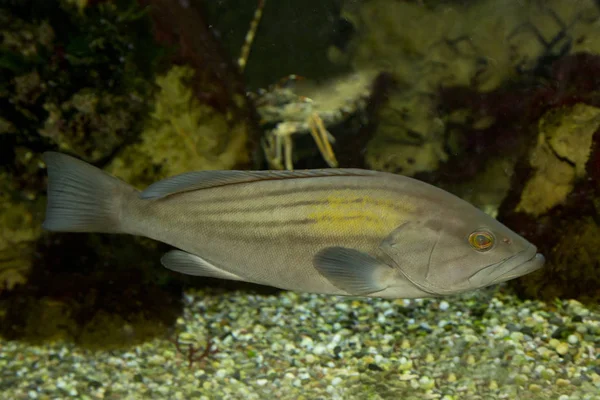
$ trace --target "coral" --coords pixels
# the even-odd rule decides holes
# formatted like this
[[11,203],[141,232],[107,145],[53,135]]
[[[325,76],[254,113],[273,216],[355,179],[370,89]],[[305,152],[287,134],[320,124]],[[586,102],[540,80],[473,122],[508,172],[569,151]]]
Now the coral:
[[31,211],[25,205],[8,201],[3,197],[0,207],[0,225],[3,229],[0,233],[0,293],[4,290],[11,290],[18,284],[26,283],[26,277],[31,267],[33,255],[34,242],[42,231],[38,220],[32,216]]
[[531,2],[509,1],[501,3],[490,0],[444,4],[382,0],[373,0],[362,2],[346,2],[341,16],[351,22],[357,32],[342,59],[357,70],[373,68],[389,72],[399,84],[379,113],[380,123],[367,150],[367,164],[370,168],[401,172],[408,175],[435,170],[450,156],[464,149],[448,147],[449,128],[443,124],[444,118],[437,113],[439,105],[444,106],[444,100],[439,97],[440,88],[457,87],[468,87],[482,95],[499,90],[512,80],[519,79],[523,71],[531,71],[538,67],[542,58],[547,65],[553,60],[571,52],[583,51],[600,52],[600,47],[594,39],[600,33],[594,21],[599,12],[593,1],[554,0],[546,2]]
[[32,247],[32,256],[26,285],[17,286],[0,298],[0,335],[9,338],[38,342],[52,340],[71,340],[89,348],[111,348],[138,343],[166,332],[168,326],[172,325],[180,310],[181,287],[176,276],[171,275],[158,265],[158,260],[166,248],[158,243],[129,236],[114,236],[87,234],[42,235]]
[[[66,1],[52,3],[34,1],[14,2],[0,8],[0,138],[0,335],[35,340],[71,339],[85,342],[89,330],[85,329],[99,311],[115,314],[131,323],[135,340],[157,334],[173,320],[178,304],[179,286],[161,268],[154,268],[161,253],[156,243],[130,237],[118,239],[118,245],[97,235],[43,235],[41,227],[44,216],[46,171],[40,155],[43,151],[57,148],[101,165],[106,163],[118,149],[136,139],[144,122],[153,90],[156,62],[162,51],[154,42],[146,13],[132,0],[114,2],[78,2],[78,8]],[[141,310],[146,304],[153,312]],[[160,304],[151,302],[161,298]]]
[[[45,150],[56,148],[76,154],[89,161],[99,161],[113,153],[117,147],[135,135],[140,114],[146,107],[144,95],[151,87],[145,79],[151,73],[155,57],[160,52],[143,36],[138,34],[144,30],[144,16],[135,12],[133,1],[102,4],[78,11],[67,2],[57,2],[53,7],[46,7],[40,2],[26,1],[3,5],[0,12],[0,154],[0,291],[17,290],[17,286],[26,282],[35,265],[37,241],[40,237],[45,199],[42,195],[45,179],[40,153]],[[144,64],[136,63],[141,57],[146,59]]]
[[2,67],[13,71],[18,70],[23,59],[36,58],[52,48],[55,37],[54,31],[48,21],[40,21],[36,24],[30,23],[25,19],[17,18],[13,15],[4,7],[0,11],[0,35],[2,46]]
[[[543,287],[546,297],[563,297],[567,296],[584,297],[584,301],[596,301],[600,299],[600,226],[591,215],[565,222],[565,226],[561,226],[561,238],[550,251],[548,256],[552,258],[552,265],[543,277],[539,275],[532,277],[532,281],[541,278],[538,284]],[[528,286],[534,286],[535,283],[530,282]]]
[[244,123],[236,123],[231,127],[223,115],[206,105],[201,104],[194,95],[188,84],[196,72],[190,67],[174,66],[164,75],[158,76],[156,82],[160,89],[155,95],[154,108],[140,137],[140,142],[127,147],[113,159],[107,170],[112,173],[133,184],[142,187],[162,178],[193,170],[212,169],[229,169],[238,164],[249,161],[245,146],[248,136]]
[[[200,30],[210,32],[179,3],[165,2],[157,16],[167,15],[177,7],[187,21],[181,37],[166,44],[176,46],[175,64],[192,65],[171,67],[160,46],[154,42],[146,12],[154,13],[158,8],[141,9],[134,0],[73,2],[65,1],[51,5],[31,7],[16,3],[0,13],[2,44],[0,51],[0,74],[9,78],[0,82],[0,222],[8,228],[9,239],[0,236],[0,286],[9,288],[0,295],[0,335],[34,341],[69,339],[91,348],[108,348],[136,343],[164,333],[180,312],[181,284],[186,278],[172,274],[160,266],[159,259],[169,246],[144,238],[114,235],[41,233],[45,199],[43,192],[46,176],[40,157],[42,151],[60,149],[76,155],[108,170],[136,185],[143,186],[163,177],[194,169],[227,168],[247,162],[250,113],[244,94],[233,75],[225,73],[224,63],[214,48],[193,47],[209,43],[207,36],[193,36]],[[165,24],[170,29],[180,30],[184,21]],[[156,24],[157,37],[164,33],[163,25]],[[48,31],[38,34],[40,26]]]
[[[572,18],[572,24],[564,29],[554,28],[539,15],[518,29],[516,36],[506,37],[505,46],[519,36],[522,41],[536,29],[544,31],[542,37],[553,38],[530,58],[515,60],[509,69],[510,75],[502,75],[498,83],[482,85],[488,78],[467,79],[438,79],[420,62],[431,55],[422,52],[419,46],[407,44],[408,51],[385,54],[385,45],[381,48],[365,46],[364,51],[372,52],[362,60],[369,65],[369,59],[386,61],[398,84],[387,106],[380,111],[379,129],[367,148],[368,162],[376,168],[405,173],[416,173],[418,177],[455,193],[480,207],[535,244],[547,260],[545,268],[509,283],[521,294],[551,300],[554,296],[578,298],[590,302],[599,301],[598,280],[600,266],[595,253],[600,207],[600,90],[600,55],[576,50],[600,51],[588,36],[597,28],[589,22],[598,12],[590,9],[590,19],[563,12],[567,19]],[[420,98],[415,97],[415,88],[427,81],[431,76],[435,89],[424,86]],[[407,55],[419,60],[422,70],[408,69]],[[450,65],[444,73],[459,76]],[[551,2],[552,7],[565,7],[564,2]],[[464,46],[466,42],[462,40],[452,45]],[[389,45],[399,38],[391,35]],[[578,2],[577,7],[586,6],[587,2]],[[410,7],[399,2],[394,7]],[[411,34],[397,32],[400,38]],[[374,43],[386,43],[384,39],[377,39]],[[357,39],[359,44],[366,38]],[[438,29],[444,31],[443,23]]]
[[141,343],[149,339],[165,333],[166,327],[162,321],[157,321],[147,318],[143,312],[135,313],[124,318],[123,316],[101,310],[94,315],[92,319],[83,326],[77,338],[79,344],[93,350],[100,349],[104,350],[109,349],[123,348]]
[[41,182],[42,164],[38,156],[22,147],[17,147],[14,151],[16,155],[14,161],[12,171],[0,170],[0,228],[0,281],[0,292],[13,290],[17,286],[27,282],[27,277],[35,260],[35,243],[41,233],[41,211],[44,206],[45,198],[38,193],[38,187]]
[[77,325],[72,310],[72,305],[46,296],[36,301],[30,299],[24,300],[28,306],[22,307],[21,313],[26,314],[25,321],[25,337],[35,342],[40,340],[51,341],[63,341],[67,339],[73,339]]
[[[26,283],[27,277],[32,265],[35,245],[35,241],[41,232],[41,228],[39,224],[39,220],[33,216],[30,208],[19,202],[9,201],[4,195],[0,199],[0,225],[2,229],[0,233],[0,294],[5,290],[11,290],[17,285]],[[0,181],[6,178],[0,176]]]
[[[521,295],[551,301],[557,298],[573,298],[589,304],[597,304],[600,300],[600,261],[599,245],[600,231],[597,211],[590,213],[589,204],[583,205],[577,197],[582,195],[580,191],[571,194],[565,205],[557,206],[544,216],[535,219],[527,214],[501,211],[502,219],[536,243],[540,252],[546,256],[546,265],[541,269],[510,283]],[[593,202],[587,194],[587,202]]]
[[21,259],[22,255],[20,251],[16,252],[16,254],[11,251],[5,250],[4,251],[0,250],[3,258],[0,261],[0,293],[11,290],[18,285],[25,284],[27,280],[26,276],[30,268],[30,262],[23,262]]
[[[418,91],[429,91],[438,86],[474,85],[480,92],[490,92],[518,74],[519,69],[532,69],[537,63],[539,58],[557,49],[552,48],[535,36],[539,32],[544,40],[553,39],[559,35],[579,39],[569,47],[574,51],[600,52],[600,46],[593,39],[598,33],[598,27],[593,24],[598,13],[596,6],[592,0],[577,1],[554,0],[541,3],[516,1],[498,2],[488,0],[455,4],[451,7],[443,6],[425,7],[415,2],[401,2],[385,0],[372,0],[364,2],[349,2],[341,15],[353,23],[357,30],[356,38],[350,45],[349,62],[357,69],[376,66],[393,73],[399,81],[409,83]],[[591,18],[581,18],[586,12]],[[570,25],[568,31],[563,25]]]
[[[600,95],[599,89],[600,56],[587,53],[574,53],[553,60],[541,59],[534,69],[535,74],[523,73],[516,79],[491,92],[483,93],[468,87],[441,88],[440,93],[442,111],[448,115],[445,121],[449,135],[456,130],[462,133],[457,141],[458,155],[450,158],[436,173],[427,175],[428,180],[452,191],[471,201],[488,190],[480,183],[488,178],[487,171],[491,160],[502,157],[507,163],[504,167],[511,180],[510,187],[498,210],[497,218],[536,245],[547,260],[544,269],[508,283],[522,294],[550,300],[555,296],[580,298],[589,301],[598,301],[597,283],[582,282],[580,276],[598,276],[599,265],[586,256],[586,247],[595,246],[593,235],[576,235],[577,227],[592,233],[591,221],[597,221],[600,208],[600,167],[599,126]],[[487,210],[486,203],[473,202],[478,205]]]
[[[516,169],[512,181],[512,188],[499,210],[499,219],[535,244],[546,257],[546,265],[542,269],[510,283],[522,294],[552,301],[555,297],[573,298],[592,303],[600,301],[599,285],[600,267],[597,251],[598,247],[600,212],[600,130],[597,73],[600,69],[600,57],[582,54],[557,59],[553,66],[555,80],[552,84],[529,93],[529,98],[523,101],[529,106],[524,109],[525,115],[536,115],[542,110],[547,110],[539,120],[539,139],[533,150],[525,154]],[[544,107],[536,103],[542,98]]]
[[108,92],[99,92],[87,87],[76,93],[69,99],[58,106],[52,102],[43,105],[49,115],[39,132],[41,136],[50,138],[58,147],[62,151],[79,155],[91,162],[102,160],[119,148],[130,134],[137,121],[136,114],[144,108],[144,102],[135,93],[130,96],[114,95]]
[[436,115],[436,110],[428,99],[423,100],[423,96],[416,95],[408,99],[402,94],[396,92],[389,95],[387,103],[379,111],[377,117],[377,131],[368,146],[365,158],[367,166],[372,169],[393,172],[411,176],[419,172],[437,170],[441,162],[448,158],[444,144],[444,124]]
[[145,100],[151,89],[148,79],[152,76],[156,60],[162,50],[151,41],[148,20],[132,0],[108,2],[86,7],[84,3],[79,3],[80,9],[68,1],[58,2],[52,7],[44,7],[36,2],[18,2],[0,10],[0,72],[3,77],[0,87],[0,131],[4,133],[1,146],[11,147],[21,144],[38,148],[55,146],[62,150],[71,152],[88,161],[95,162],[106,159],[122,144],[135,137],[139,129],[140,114],[145,112],[147,105]]
[[600,109],[582,104],[576,104],[575,106],[556,109],[550,111],[540,119],[538,142],[530,157],[530,164],[534,171],[532,177],[525,185],[516,211],[521,211],[537,216],[545,212],[564,201],[573,188],[576,179],[582,179],[585,175],[585,167],[590,154],[593,134],[600,128]]
[[256,113],[250,99],[246,94],[247,90],[238,67],[231,58],[226,56],[215,31],[211,25],[206,22],[205,9],[200,2],[173,2],[169,0],[137,0],[142,5],[147,5],[154,24],[155,36],[158,43],[173,50],[169,55],[168,60],[173,65],[186,65],[194,69],[194,78],[190,80],[189,85],[196,98],[201,104],[209,106],[219,113],[225,116],[228,123],[234,122],[244,124],[252,133],[250,145],[254,145],[255,150],[258,145],[258,134]]
[[600,64],[600,56],[583,53],[577,53],[559,58],[547,65],[547,60],[540,60],[538,71],[546,71],[535,76],[524,73],[516,79],[489,93],[483,93],[468,87],[440,88],[440,111],[445,115],[446,135],[454,153],[440,169],[427,177],[430,181],[438,183],[466,181],[472,178],[483,170],[486,163],[492,158],[498,156],[508,157],[515,161],[527,156],[530,148],[536,144],[538,135],[536,128],[542,115],[555,108],[583,103],[600,108],[600,98],[595,90],[598,86],[597,68]]
[[514,166],[519,158],[509,154],[491,157],[472,178],[459,181],[455,181],[447,182],[441,181],[437,183],[438,186],[450,192],[458,195],[462,198],[485,212],[495,218],[498,213],[498,209],[509,191],[511,187],[511,179],[513,175]]

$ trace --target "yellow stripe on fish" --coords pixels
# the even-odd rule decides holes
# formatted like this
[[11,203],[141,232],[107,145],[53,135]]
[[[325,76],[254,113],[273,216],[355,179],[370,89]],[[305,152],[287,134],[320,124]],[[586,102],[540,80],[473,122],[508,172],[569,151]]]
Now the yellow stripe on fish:
[[355,234],[359,232],[369,235],[386,234],[398,226],[399,222],[406,219],[406,214],[411,212],[413,208],[407,205],[401,206],[396,202],[389,199],[381,199],[368,196],[346,196],[332,195],[327,197],[325,202],[311,206],[312,210],[308,214],[307,218],[314,221],[314,229],[318,231]]

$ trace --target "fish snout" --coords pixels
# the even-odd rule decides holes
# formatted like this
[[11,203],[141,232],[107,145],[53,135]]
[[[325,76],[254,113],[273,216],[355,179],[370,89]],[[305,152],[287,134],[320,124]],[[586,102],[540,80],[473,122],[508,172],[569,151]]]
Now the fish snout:
[[498,280],[499,282],[508,280],[516,278],[530,273],[542,268],[545,262],[545,257],[540,253],[536,253],[533,257],[523,263],[517,265],[511,270],[500,276]]
[[536,246],[530,245],[527,249],[500,263],[489,266],[478,271],[469,278],[469,282],[475,287],[482,287],[507,281],[530,273],[541,268],[545,262],[545,258],[541,253],[537,253]]

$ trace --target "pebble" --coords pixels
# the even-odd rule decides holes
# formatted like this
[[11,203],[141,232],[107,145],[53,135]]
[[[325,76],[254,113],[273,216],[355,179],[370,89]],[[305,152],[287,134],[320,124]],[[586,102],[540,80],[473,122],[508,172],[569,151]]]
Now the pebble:
[[[71,396],[83,399],[132,398],[140,394],[140,387],[161,398],[184,399],[242,398],[252,400],[268,397],[304,399],[378,398],[377,390],[382,388],[402,399],[458,400],[464,398],[514,399],[524,390],[538,398],[595,399],[590,393],[600,392],[600,376],[588,349],[595,349],[600,328],[600,312],[590,311],[578,322],[573,322],[575,314],[566,301],[556,312],[541,302],[520,300],[510,295],[500,294],[482,317],[471,318],[472,312],[482,303],[459,297],[452,300],[452,312],[441,312],[443,301],[425,300],[408,302],[410,318],[401,318],[398,310],[405,302],[376,299],[359,300],[283,292],[275,295],[260,295],[204,289],[190,291],[178,328],[186,331],[185,339],[205,338],[208,325],[215,339],[218,352],[188,368],[186,355],[178,353],[171,341],[161,338],[120,351],[100,351],[92,355],[70,343],[49,343],[39,346],[0,339],[0,369],[17,380],[4,388],[5,399],[51,399]],[[562,320],[570,335],[551,338],[556,326],[547,320],[556,314],[555,321]],[[386,324],[374,324],[373,316],[386,314]],[[523,334],[526,328],[532,335]]]
[[571,384],[570,381],[569,381],[565,379],[560,378],[556,380],[556,385],[564,387],[565,386],[569,386]]
[[543,346],[541,346],[536,349],[536,350],[539,355],[543,358],[545,359],[549,357],[552,353],[553,352],[549,349]]
[[572,344],[573,345],[577,344],[579,340],[577,336],[572,334],[570,335],[569,335],[567,339],[568,343]]
[[228,374],[227,370],[221,369],[220,369],[216,371],[215,376],[218,378],[223,378],[227,376]]
[[427,376],[424,376],[419,379],[419,384],[422,389],[428,390],[433,388],[434,386],[435,388],[435,380]]
[[523,374],[519,374],[515,376],[514,380],[518,385],[522,385],[527,383],[529,381],[528,376],[527,376]]
[[540,385],[536,384],[530,384],[529,387],[529,391],[531,391],[533,393],[538,393],[542,391],[542,387]]
[[569,350],[569,346],[568,343],[562,342],[556,346],[556,350],[558,354],[563,355],[567,354]]
[[556,374],[553,370],[549,369],[544,369],[541,373],[540,375],[543,379],[548,380],[550,380],[554,378]]
[[523,340],[524,339],[524,335],[522,332],[516,331],[510,333],[510,338],[513,340],[518,342]]
[[316,355],[321,355],[327,351],[327,347],[323,344],[319,343],[320,344],[315,345],[313,349],[313,353]]
[[304,336],[301,341],[300,344],[300,346],[305,348],[309,349],[309,350],[313,348],[313,342],[312,338],[308,337],[309,336]]

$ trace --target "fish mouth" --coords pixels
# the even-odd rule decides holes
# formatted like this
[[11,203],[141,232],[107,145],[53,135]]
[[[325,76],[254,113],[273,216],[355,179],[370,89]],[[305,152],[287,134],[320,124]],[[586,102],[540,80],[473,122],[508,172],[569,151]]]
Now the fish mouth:
[[533,245],[529,245],[526,249],[499,263],[493,264],[477,272],[469,278],[469,282],[475,285],[482,286],[487,286],[510,280],[530,273],[539,269],[545,264],[545,258],[541,253],[537,253],[537,248]]
[[516,266],[510,271],[500,276],[499,279],[501,281],[509,280],[532,272],[539,269],[544,265],[545,261],[545,257],[540,253],[536,253],[533,257],[521,264]]

